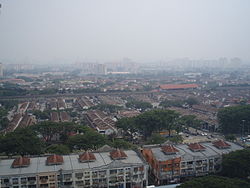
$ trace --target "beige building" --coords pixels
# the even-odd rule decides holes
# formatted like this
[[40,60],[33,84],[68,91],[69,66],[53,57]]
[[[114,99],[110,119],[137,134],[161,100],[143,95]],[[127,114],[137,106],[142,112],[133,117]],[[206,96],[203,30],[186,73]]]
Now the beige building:
[[109,188],[142,188],[147,186],[148,166],[136,151],[130,150],[123,151],[119,149],[108,150],[106,146],[106,149],[102,151],[88,152],[78,155],[75,154],[62,156],[56,155],[29,158],[25,157],[21,157],[14,159],[0,160],[0,188],[54,188],[58,187],[69,188],[92,188],[96,187]]

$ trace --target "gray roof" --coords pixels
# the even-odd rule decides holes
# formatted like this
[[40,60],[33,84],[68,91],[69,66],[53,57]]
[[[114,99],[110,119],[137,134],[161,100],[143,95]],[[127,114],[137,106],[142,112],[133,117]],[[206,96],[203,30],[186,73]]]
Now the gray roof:
[[96,158],[96,161],[91,162],[81,163],[78,161],[79,156],[75,154],[69,155],[63,155],[64,163],[60,165],[49,165],[51,166],[46,165],[46,161],[47,157],[38,157],[30,158],[30,164],[28,167],[18,168],[12,168],[11,166],[14,159],[10,159],[0,160],[0,176],[4,176],[26,174],[33,174],[47,172],[53,172],[58,171],[61,169],[64,171],[69,171],[86,170],[97,168],[118,168],[122,166],[126,166],[141,165],[145,164],[135,151],[131,150],[126,150],[128,151],[123,151],[129,156],[125,159],[115,161],[111,159],[109,152],[95,152],[94,154]]
[[151,148],[153,154],[157,161],[163,161],[170,160],[176,158],[181,157],[183,161],[187,161],[196,160],[207,158],[212,158],[216,156],[228,153],[232,151],[239,150],[243,149],[244,148],[234,143],[228,142],[231,146],[229,148],[225,149],[219,149],[213,145],[214,144],[210,142],[207,142],[203,143],[199,143],[206,148],[205,149],[204,151],[195,151],[195,152],[189,149],[188,145],[184,144],[180,144],[176,145],[173,146],[180,151],[175,154],[166,155],[164,152],[162,152],[161,146]]

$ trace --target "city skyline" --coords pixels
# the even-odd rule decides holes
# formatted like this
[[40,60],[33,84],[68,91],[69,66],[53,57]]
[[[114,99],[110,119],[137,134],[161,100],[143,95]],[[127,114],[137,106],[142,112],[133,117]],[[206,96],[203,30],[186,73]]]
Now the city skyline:
[[110,0],[103,2],[93,0],[75,1],[70,3],[66,1],[38,1],[34,2],[29,0],[21,1],[10,1],[2,0],[0,3],[2,4],[0,16],[0,40],[2,41],[0,45],[0,61],[3,63],[7,62],[16,63],[28,62],[33,63],[70,63],[87,60],[103,62],[108,61],[115,61],[127,57],[139,62],[153,61],[177,58],[189,57],[192,59],[216,59],[220,57],[238,57],[249,62],[250,58],[248,51],[250,42],[248,35],[250,29],[250,23],[248,22],[250,2],[245,0],[239,1],[234,0],[210,1],[203,1],[191,0],[187,2],[183,1],[162,0],[154,1],[147,0],[127,1],[118,1]]

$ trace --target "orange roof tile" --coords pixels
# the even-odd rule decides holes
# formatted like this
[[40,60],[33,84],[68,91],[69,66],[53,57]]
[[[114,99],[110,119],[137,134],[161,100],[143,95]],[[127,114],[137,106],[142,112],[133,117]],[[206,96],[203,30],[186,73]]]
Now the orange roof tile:
[[110,154],[111,158],[116,160],[117,159],[122,159],[127,158],[127,156],[124,151],[120,150],[121,149],[117,149],[115,150],[110,152]]
[[189,145],[189,149],[191,149],[193,151],[200,151],[205,150],[205,147],[198,143],[192,143],[190,144]]
[[30,165],[30,159],[26,157],[22,157],[22,156],[18,158],[17,158],[13,161],[12,166],[13,168],[17,168],[26,167]]
[[82,162],[86,162],[95,161],[96,159],[95,155],[92,153],[87,151],[83,153],[84,154],[79,155],[79,161]]
[[47,165],[58,165],[63,163],[63,157],[59,155],[54,155],[56,154],[52,155],[48,157],[47,158],[47,162],[46,160]]
[[173,154],[179,151],[180,150],[176,149],[173,145],[166,145],[162,147],[162,151],[167,154]]
[[196,84],[164,84],[159,86],[161,87],[159,88],[167,90],[168,89],[187,89],[196,88],[199,86]]
[[222,140],[218,140],[218,141],[213,142],[213,145],[217,147],[218,148],[229,148],[231,145],[226,142]]

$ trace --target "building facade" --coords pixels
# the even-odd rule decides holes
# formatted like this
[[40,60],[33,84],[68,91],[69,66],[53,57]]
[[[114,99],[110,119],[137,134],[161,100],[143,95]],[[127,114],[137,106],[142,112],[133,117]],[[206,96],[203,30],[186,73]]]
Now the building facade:
[[3,65],[4,64],[0,63],[0,77],[3,77]]
[[155,184],[167,184],[176,182],[180,182],[183,178],[184,179],[195,176],[201,176],[217,172],[221,170],[222,155],[228,153],[232,151],[243,149],[242,147],[233,143],[226,142],[222,140],[219,140],[212,143],[210,142],[186,144],[170,145],[156,145],[144,146],[142,151],[143,155],[150,166],[150,173],[155,180]]
[[136,151],[130,150],[123,151],[118,149],[107,152],[86,152],[80,155],[65,155],[63,156],[55,155],[40,157],[29,158],[25,157],[21,157],[14,159],[0,160],[0,187],[3,188],[54,188],[58,187],[69,188],[92,188],[96,187],[109,188],[141,188],[146,187],[148,181],[147,178],[148,166]]

